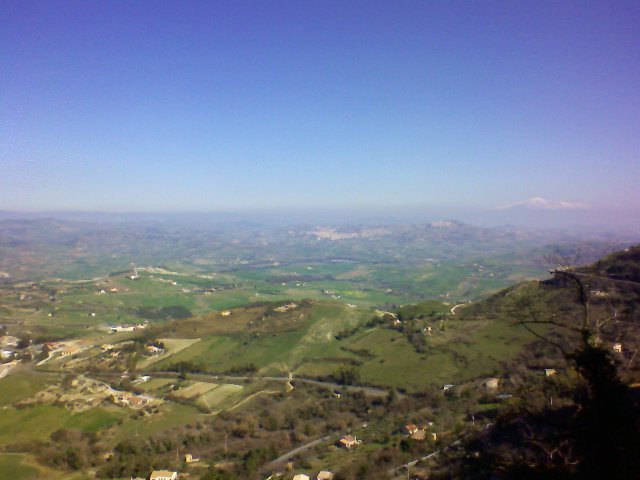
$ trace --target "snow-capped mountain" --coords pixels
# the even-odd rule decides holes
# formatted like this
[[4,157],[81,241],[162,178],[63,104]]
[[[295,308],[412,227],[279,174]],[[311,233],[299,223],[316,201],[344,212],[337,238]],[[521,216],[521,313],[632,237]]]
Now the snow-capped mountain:
[[541,197],[533,197],[527,200],[497,207],[496,210],[503,210],[517,208],[522,208],[534,210],[554,210],[573,209],[571,210],[580,209],[586,209],[587,205],[581,203],[553,200],[552,200]]

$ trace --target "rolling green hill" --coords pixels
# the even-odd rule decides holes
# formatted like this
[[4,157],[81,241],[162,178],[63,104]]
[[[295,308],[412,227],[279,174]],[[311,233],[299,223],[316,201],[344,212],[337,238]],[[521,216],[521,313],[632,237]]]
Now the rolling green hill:
[[[41,466],[81,473],[94,468],[99,478],[147,475],[150,467],[170,467],[200,478],[209,467],[181,463],[183,450],[206,459],[206,465],[222,465],[237,478],[259,478],[269,461],[301,445],[322,440],[295,459],[319,470],[331,464],[332,470],[346,472],[366,463],[373,478],[386,478],[389,468],[440,448],[508,412],[550,401],[569,409],[576,403],[569,393],[581,377],[573,355],[587,344],[609,353],[615,373],[628,385],[640,380],[637,351],[640,347],[639,288],[636,279],[638,247],[631,247],[587,267],[559,270],[542,280],[515,281],[525,271],[491,262],[424,262],[419,265],[336,262],[293,262],[286,264],[238,264],[222,273],[163,267],[143,267],[81,282],[58,280],[6,283],[1,296],[6,334],[19,336],[21,365],[0,381],[0,446],[13,453],[28,453],[29,462],[3,457],[8,469],[28,479]],[[364,445],[348,453],[329,446],[341,435],[356,432]],[[407,438],[403,428],[406,424],[422,425],[430,434],[423,442]],[[152,400],[142,409],[117,403],[119,394]],[[111,388],[115,393],[85,406],[99,388]],[[109,325],[136,326],[136,330],[112,333]],[[56,444],[61,438],[73,446],[61,451]],[[62,398],[68,391],[76,395],[71,401]],[[455,296],[420,292],[457,292]],[[478,292],[495,292],[478,299]],[[83,377],[94,384],[76,382]]]

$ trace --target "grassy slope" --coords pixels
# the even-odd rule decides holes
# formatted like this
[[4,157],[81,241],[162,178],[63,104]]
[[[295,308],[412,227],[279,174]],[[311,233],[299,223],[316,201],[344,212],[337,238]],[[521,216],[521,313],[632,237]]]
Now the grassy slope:
[[[369,310],[349,308],[338,302],[315,301],[307,316],[297,329],[274,333],[258,333],[250,334],[237,331],[222,335],[210,335],[199,342],[157,363],[154,368],[161,369],[179,361],[192,361],[212,372],[221,372],[251,363],[259,367],[259,375],[281,375],[293,370],[297,375],[324,376],[332,374],[343,364],[352,365],[358,363],[355,367],[364,383],[401,388],[410,391],[432,388],[447,383],[457,383],[480,377],[493,375],[518,354],[523,345],[532,339],[527,332],[510,326],[501,319],[482,319],[471,320],[449,315],[445,329],[441,330],[435,320],[449,308],[438,302],[425,302],[418,307],[407,311],[417,313],[433,311],[435,316],[425,318],[424,322],[430,322],[434,327],[432,336],[426,336],[427,347],[424,352],[418,353],[402,333],[382,326],[367,330],[360,329],[355,334],[341,340],[335,338],[338,332],[363,324],[374,315]],[[241,318],[241,313],[234,319],[235,312],[225,321],[243,323],[246,319]],[[373,358],[356,354],[352,350],[368,350]],[[214,317],[207,322],[222,322]]]
[[40,469],[24,463],[25,457],[21,455],[7,454],[0,454],[0,472],[2,472],[2,477],[5,478],[15,480],[35,480],[40,478]]
[[228,399],[241,392],[244,388],[243,386],[231,384],[223,384],[215,387],[207,392],[198,399],[198,404],[210,409],[217,407]]
[[74,414],[62,407],[50,405],[37,405],[32,407],[21,409],[8,408],[0,410],[0,444],[10,444],[28,442],[36,440],[45,440],[55,431],[62,428],[74,428],[89,432],[103,429],[116,423],[122,416],[122,412],[108,409],[96,408]]
[[190,406],[173,403],[167,403],[163,405],[160,415],[156,415],[148,416],[131,421],[125,421],[115,432],[113,443],[115,444],[124,439],[134,437],[145,437],[188,424],[204,417],[196,408]]
[[26,373],[22,373],[18,375],[13,374],[0,380],[0,407],[12,404],[14,402],[31,396],[42,389],[47,385],[56,381],[57,377],[54,375],[34,375]]
[[[299,322],[297,329],[273,334],[247,334],[240,332],[228,335],[211,335],[200,342],[157,363],[153,368],[160,369],[179,361],[193,361],[202,365],[210,371],[222,372],[231,368],[253,363],[261,368],[260,373],[285,373],[308,361],[315,361],[317,358],[342,354],[335,341],[335,336],[341,329],[353,327],[371,316],[370,312],[350,308],[336,302],[319,301],[314,303],[307,316]],[[234,322],[234,313],[229,318],[228,322]],[[206,321],[220,321],[215,319]]]
[[67,472],[61,472],[38,465],[31,456],[19,454],[0,454],[0,478],[15,480],[38,480],[42,479],[55,480],[84,480],[90,477],[78,472],[71,473]]

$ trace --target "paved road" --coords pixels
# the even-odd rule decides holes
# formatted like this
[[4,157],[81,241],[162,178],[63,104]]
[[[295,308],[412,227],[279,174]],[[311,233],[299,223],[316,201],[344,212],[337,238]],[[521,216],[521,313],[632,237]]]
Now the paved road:
[[[442,452],[456,445],[460,444],[461,440],[472,433],[472,430],[467,430],[462,433],[456,440],[442,448],[431,453],[427,455],[411,461],[402,465],[388,470],[388,473],[392,475],[401,473],[408,468],[415,466],[418,462],[422,461],[427,460],[436,456]],[[490,428],[494,423],[488,423],[481,426],[483,430]]]
[[271,468],[276,466],[290,459],[298,454],[311,448],[321,443],[330,439],[331,435],[326,436],[313,441],[302,446],[296,448],[288,452],[274,460],[265,466],[267,468]]
[[402,473],[402,471],[414,466],[421,461],[427,460],[433,457],[438,455],[442,450],[437,450],[427,455],[414,460],[400,466],[388,470],[388,474],[393,475]]
[[[390,390],[371,386],[343,385],[333,382],[294,376],[292,380],[289,376],[240,376],[220,375],[200,373],[188,373],[189,380],[192,380],[213,383],[220,383],[220,381],[236,382],[257,380],[278,382],[286,384],[290,382],[293,384],[298,383],[303,383],[322,387],[341,392],[357,392],[372,396],[385,397],[389,395]],[[177,378],[179,373],[171,371],[140,371],[136,372],[138,376],[148,375],[154,377],[164,377]],[[102,372],[94,376],[98,378],[121,378],[121,373]],[[39,368],[35,370],[43,373],[48,372],[59,373],[62,371],[58,369]],[[397,397],[401,399],[405,395],[397,391]]]
[[451,308],[451,314],[455,315],[455,310],[460,307],[466,305],[466,303],[462,303],[464,304],[458,304]]
[[274,390],[262,390],[257,392],[256,392],[245,398],[233,406],[228,409],[228,411],[231,411],[239,407],[245,403],[260,395],[268,394],[272,395],[281,393],[280,391]]
[[[220,381],[227,381],[232,382],[258,380],[280,382],[286,384],[290,382],[295,384],[296,382],[319,386],[342,392],[360,392],[372,396],[385,396],[389,395],[389,390],[369,386],[343,385],[327,381],[323,381],[301,377],[294,377],[291,379],[287,376],[238,376],[220,375],[200,373],[188,373],[189,380],[192,380],[213,383],[220,383]],[[164,377],[177,378],[179,373],[171,371],[140,371],[135,373],[140,376],[147,375],[154,377]],[[121,373],[102,372],[93,376],[97,378],[106,378],[121,377]],[[56,369],[38,368],[34,370],[43,373],[50,372],[60,374],[61,370]],[[403,394],[398,392],[397,395],[399,399],[404,396]]]
[[[324,387],[343,392],[361,392],[371,396],[388,396],[389,390],[381,388],[367,386],[343,385],[334,382],[324,381],[294,376],[292,380],[287,376],[237,376],[221,375],[198,373],[188,373],[189,379],[207,382],[224,380],[227,381],[240,381],[255,380],[272,381],[286,383],[291,382],[295,384],[297,382]],[[139,372],[139,375],[162,376],[177,377],[177,372],[157,371],[148,371],[146,372]]]

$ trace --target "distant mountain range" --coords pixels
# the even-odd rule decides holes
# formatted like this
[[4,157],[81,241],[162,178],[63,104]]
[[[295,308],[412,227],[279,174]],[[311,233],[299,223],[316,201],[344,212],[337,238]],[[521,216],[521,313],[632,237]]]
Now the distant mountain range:
[[544,258],[557,247],[562,247],[564,255],[579,249],[582,262],[594,261],[603,255],[638,242],[638,236],[573,229],[528,229],[517,227],[490,227],[476,226],[452,220],[444,220],[427,223],[386,225],[349,225],[329,224],[277,226],[261,226],[244,222],[205,222],[201,225],[194,221],[188,224],[175,219],[101,223],[48,219],[14,219],[0,220],[0,270],[25,278],[37,276],[64,276],[74,271],[83,278],[129,267],[131,263],[152,264],[183,263],[189,259],[210,258],[213,251],[219,265],[233,265],[241,258],[252,264],[342,260],[358,262],[412,265],[432,259],[436,262],[476,262],[493,258],[502,263],[526,264],[536,268],[546,265]]

